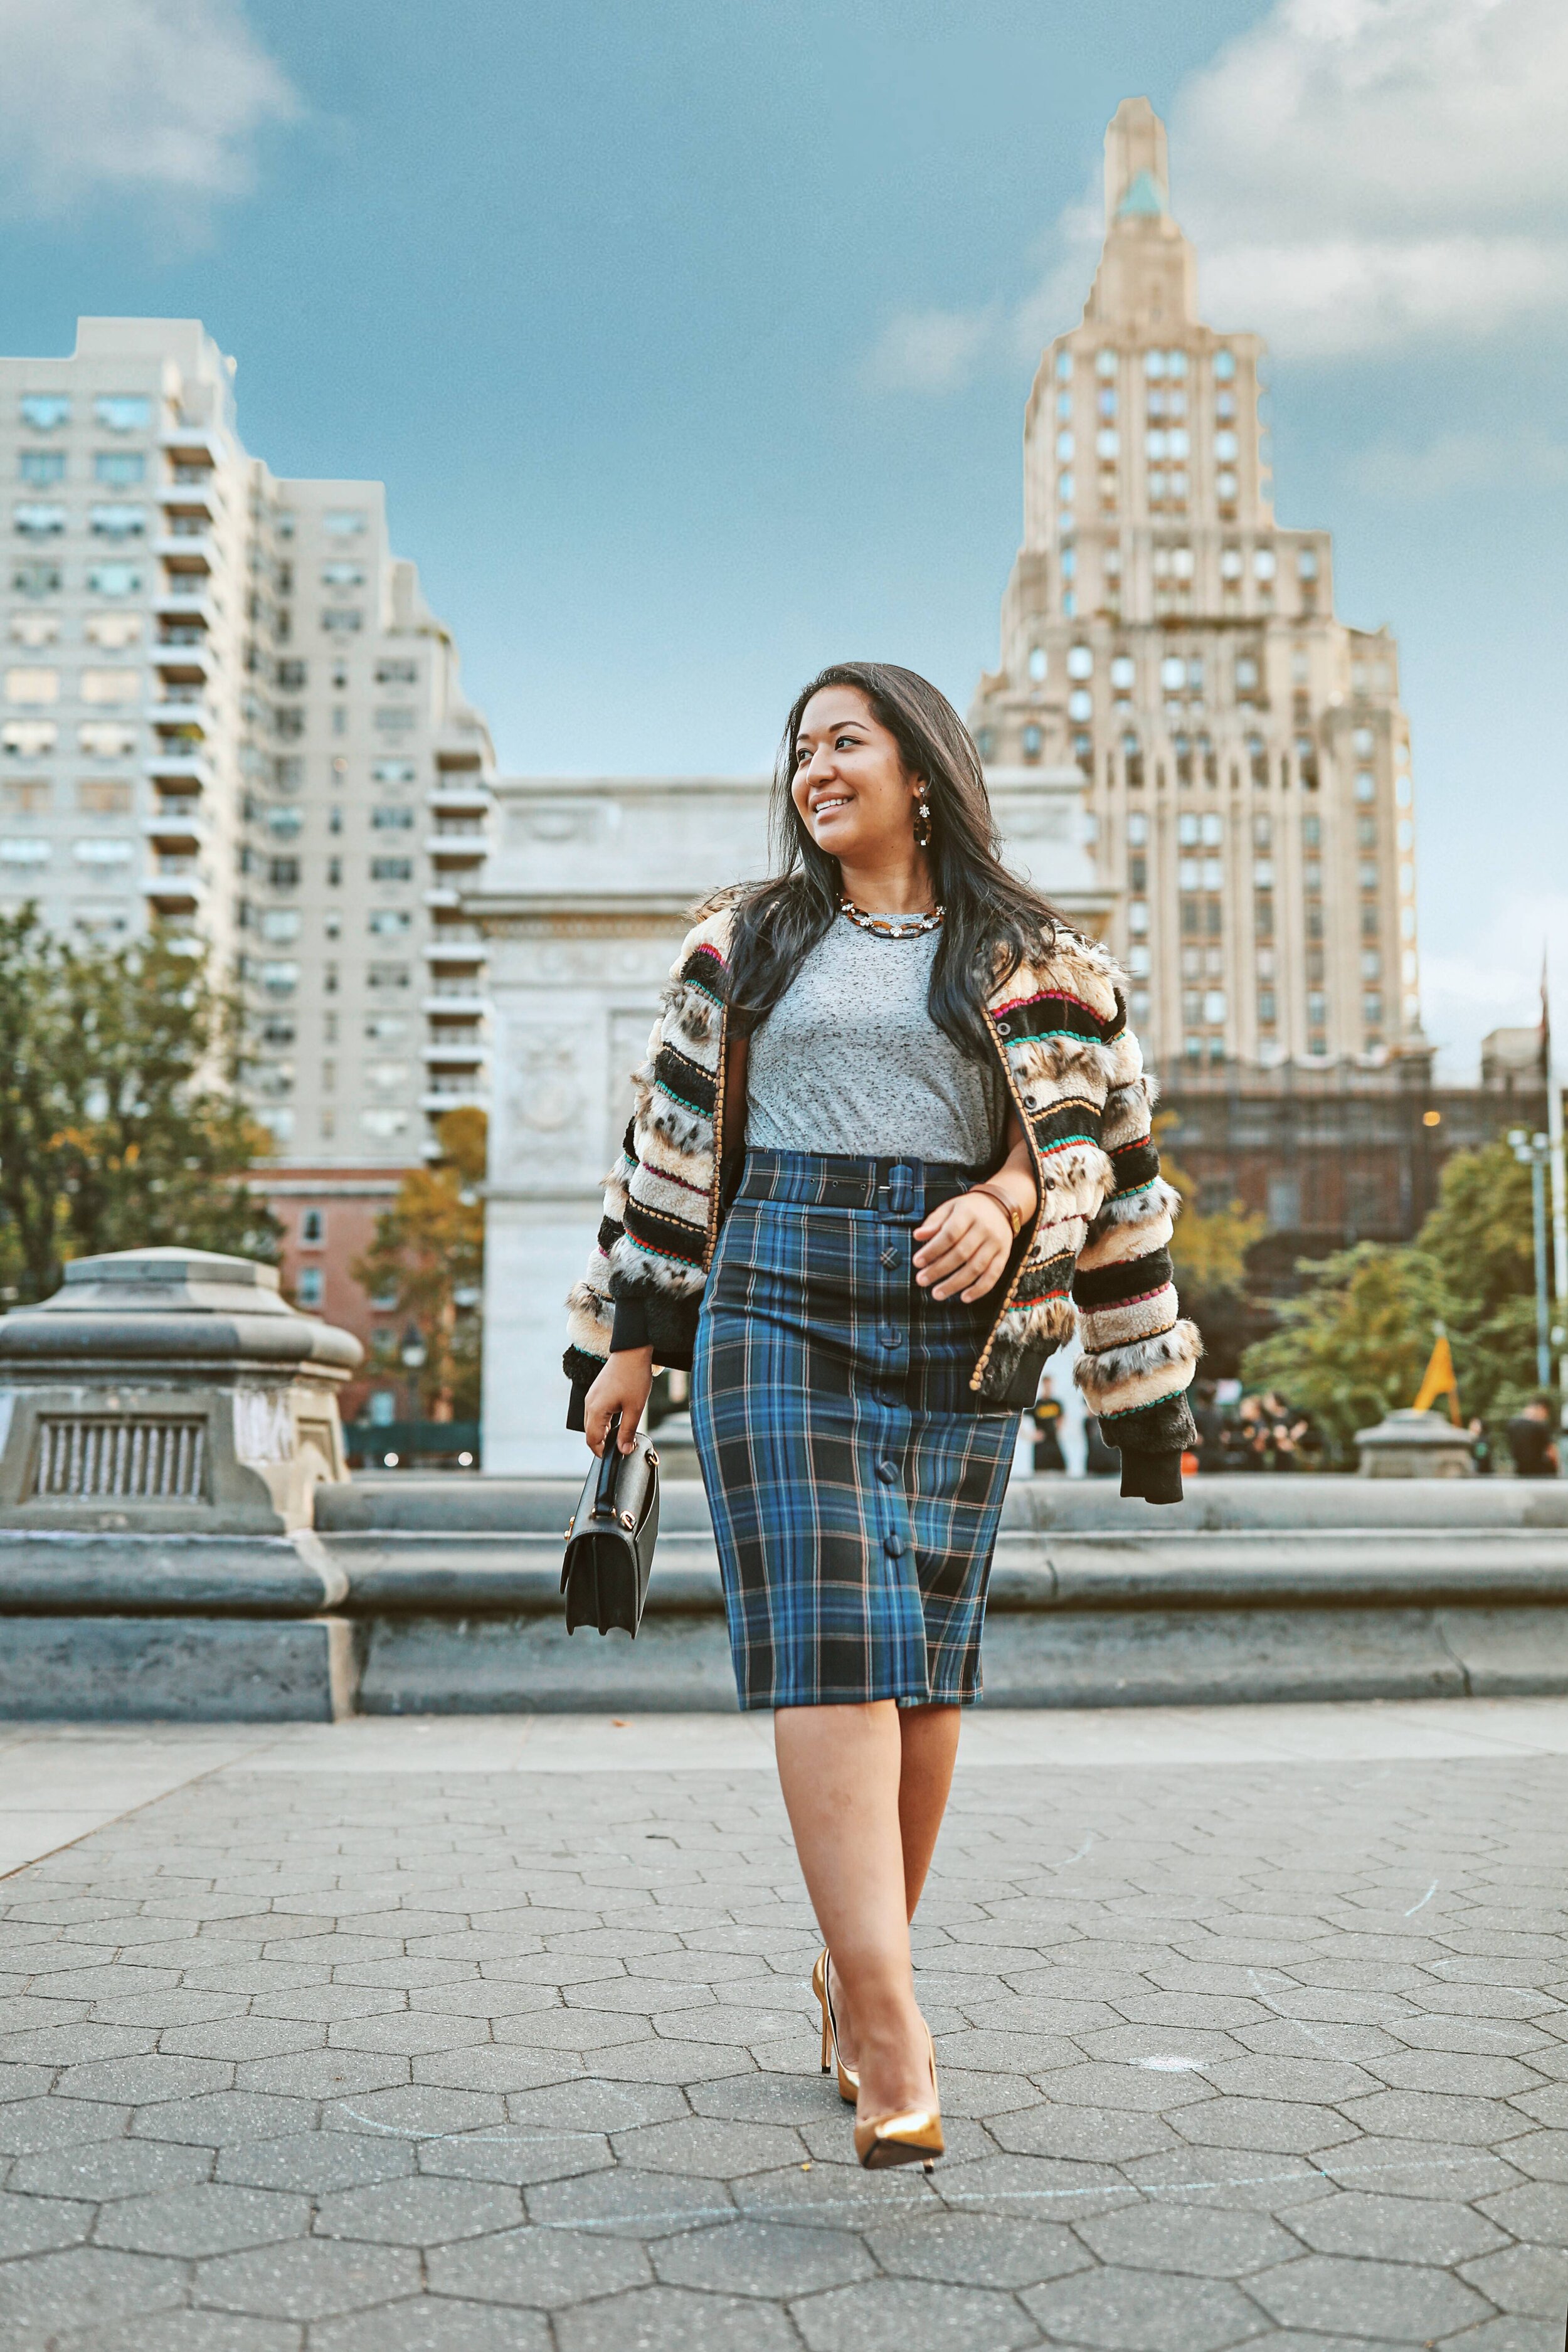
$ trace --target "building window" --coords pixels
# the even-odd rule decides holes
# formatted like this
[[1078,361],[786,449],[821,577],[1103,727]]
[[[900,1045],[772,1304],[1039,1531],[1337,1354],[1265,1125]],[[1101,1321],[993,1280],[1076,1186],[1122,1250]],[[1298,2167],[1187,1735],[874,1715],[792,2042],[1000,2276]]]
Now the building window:
[[1258,1018],[1260,1025],[1272,1028],[1277,1019],[1277,1001],[1275,992],[1271,988],[1259,991],[1258,1001]]
[[410,858],[382,856],[371,860],[371,879],[376,882],[407,882],[413,879],[413,862]]
[[126,451],[97,452],[94,460],[94,475],[99,483],[106,487],[121,489],[140,485],[145,480],[146,462],[144,453]]
[[51,431],[68,422],[71,407],[69,396],[55,394],[32,394],[23,395],[20,402],[21,421],[34,430]]
[[146,430],[151,421],[151,400],[145,396],[128,394],[102,394],[94,401],[94,419],[104,429],[119,433]]
[[86,577],[89,592],[109,597],[121,597],[140,593],[142,583],[142,574],[138,567],[125,563],[105,563],[90,567]]
[[14,527],[20,535],[36,539],[61,535],[67,527],[67,509],[62,505],[54,502],[21,501],[14,508]]
[[1043,733],[1039,727],[1032,724],[1023,729],[1022,746],[1025,758],[1033,761],[1040,756],[1043,745]]
[[63,480],[67,469],[64,451],[45,451],[26,449],[19,454],[18,475],[21,481],[31,488],[45,488],[54,487]]
[[324,1285],[323,1270],[313,1265],[301,1268],[297,1278],[296,1294],[299,1304],[303,1307],[311,1308],[319,1307],[322,1302]]
[[1048,657],[1045,648],[1037,645],[1030,649],[1027,658],[1027,670],[1030,680],[1037,684],[1044,682],[1048,673]]
[[1375,798],[1375,781],[1372,772],[1363,771],[1357,773],[1354,780],[1354,796],[1357,803],[1371,803]]

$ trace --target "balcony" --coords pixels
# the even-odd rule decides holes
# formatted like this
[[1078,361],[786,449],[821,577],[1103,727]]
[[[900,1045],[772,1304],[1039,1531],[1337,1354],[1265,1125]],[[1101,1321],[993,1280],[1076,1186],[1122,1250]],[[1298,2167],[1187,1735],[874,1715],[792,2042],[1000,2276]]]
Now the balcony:
[[[197,628],[177,637],[165,634],[152,647],[152,662],[167,686],[188,686],[196,689],[211,682],[216,671],[216,656],[206,648],[204,633]],[[163,699],[178,698],[165,693]]]
[[146,897],[160,914],[197,913],[206,899],[209,887],[197,856],[161,856],[143,885]]
[[488,1108],[488,1088],[470,1081],[463,1082],[453,1079],[433,1084],[420,1096],[420,1108],[428,1114],[440,1115],[456,1108],[468,1107],[482,1108]]
[[226,455],[226,446],[222,437],[206,427],[193,423],[171,425],[159,436],[160,446],[180,465],[196,465],[211,469],[222,464]]
[[480,823],[464,826],[442,826],[426,839],[424,846],[432,860],[444,868],[471,868],[482,862],[488,854],[489,845],[488,830]]
[[461,935],[460,927],[453,926],[450,937],[444,929],[424,950],[426,961],[433,964],[459,966],[469,970],[484,965],[488,955],[487,944],[475,934],[466,937]]
[[205,737],[215,726],[215,715],[197,691],[187,694],[172,691],[165,688],[159,698],[146,706],[146,717],[153,727],[167,730],[187,730]]
[[209,630],[216,625],[218,615],[215,605],[207,593],[209,582],[206,575],[198,572],[188,574],[172,574],[161,586],[153,599],[154,612],[174,617],[184,626]]
[[169,518],[168,530],[173,536],[188,536],[192,530],[205,531],[216,518],[218,505],[210,487],[210,477],[197,468],[177,468],[178,479],[161,488],[159,498]]
[[464,983],[446,985],[432,983],[429,992],[423,1001],[422,1011],[427,1018],[483,1018],[490,1010],[489,998],[478,992],[471,981]]
[[426,794],[426,806],[438,816],[449,813],[455,815],[488,812],[494,803],[489,785],[478,777],[471,782],[466,783],[455,779],[446,782]]
[[194,851],[210,839],[210,826],[197,794],[165,799],[155,813],[142,819],[142,830],[151,842],[172,849],[178,844]]
[[161,534],[153,541],[153,553],[169,567],[171,573],[209,573],[216,560],[216,551],[209,534],[205,531],[190,534]]
[[437,887],[426,889],[421,895],[424,905],[434,910],[456,909],[461,904],[458,889]]
[[471,1043],[455,1040],[428,1041],[424,1049],[424,1061],[432,1067],[475,1070],[488,1059],[485,1040],[477,1032]]
[[177,745],[155,753],[143,761],[144,772],[161,784],[177,783],[196,791],[211,792],[214,785],[213,771],[207,758],[184,747]]

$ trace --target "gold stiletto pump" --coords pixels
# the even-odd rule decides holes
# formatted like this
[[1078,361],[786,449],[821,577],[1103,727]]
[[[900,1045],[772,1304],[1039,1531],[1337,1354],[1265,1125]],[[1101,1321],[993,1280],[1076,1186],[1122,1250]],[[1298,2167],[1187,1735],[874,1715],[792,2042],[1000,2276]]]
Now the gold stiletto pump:
[[825,1945],[815,1964],[812,1976],[812,1989],[820,2004],[822,2023],[821,2070],[824,2074],[836,2072],[839,2095],[846,2103],[855,2105],[858,2095],[858,2075],[857,2070],[846,2064],[838,2052],[836,2020],[832,2004],[829,1979],[829,1951]]
[[928,2029],[927,2036],[931,2078],[931,2097],[929,2106],[905,2110],[875,2120],[855,2123],[854,2140],[857,2156],[863,2168],[881,2168],[920,2161],[928,2173],[944,2150],[934,2055]]

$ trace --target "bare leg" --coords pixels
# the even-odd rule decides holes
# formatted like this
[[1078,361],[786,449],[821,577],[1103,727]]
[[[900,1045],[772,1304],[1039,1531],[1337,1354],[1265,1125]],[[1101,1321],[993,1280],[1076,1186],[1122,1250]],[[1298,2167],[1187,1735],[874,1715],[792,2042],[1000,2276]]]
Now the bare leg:
[[931,2087],[924,2030],[914,1995],[908,1929],[910,1898],[906,1840],[923,1883],[951,1772],[956,1728],[944,1739],[935,1727],[915,1731],[909,1826],[906,1832],[902,1781],[909,1746],[896,1705],[884,1701],[868,1705],[791,1708],[775,1714],[775,1747],[781,1782],[808,1893],[835,1961],[835,1977],[854,2013],[862,2114],[879,2115],[924,2101]]
[[[929,1871],[948,1799],[957,1750],[962,1710],[953,1705],[897,1709],[901,1745],[899,1809],[904,1870],[906,1918],[912,1921]],[[852,2004],[835,1956],[831,1963],[831,1984],[840,2053],[847,2065],[857,2064],[857,2045]]]

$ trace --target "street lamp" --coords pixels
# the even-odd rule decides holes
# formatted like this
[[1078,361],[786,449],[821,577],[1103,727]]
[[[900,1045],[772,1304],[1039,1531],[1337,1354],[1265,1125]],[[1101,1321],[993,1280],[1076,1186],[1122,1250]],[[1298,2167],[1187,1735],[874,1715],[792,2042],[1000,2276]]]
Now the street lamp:
[[1519,1129],[1510,1130],[1507,1139],[1518,1163],[1531,1167],[1535,1289],[1537,1380],[1543,1391],[1551,1386],[1551,1336],[1547,1277],[1545,1182],[1550,1156],[1549,1138],[1545,1135]]
[[416,1374],[426,1362],[427,1351],[418,1328],[411,1322],[405,1328],[399,1348],[400,1360],[409,1373],[408,1391],[408,1419],[412,1422],[418,1418]]

